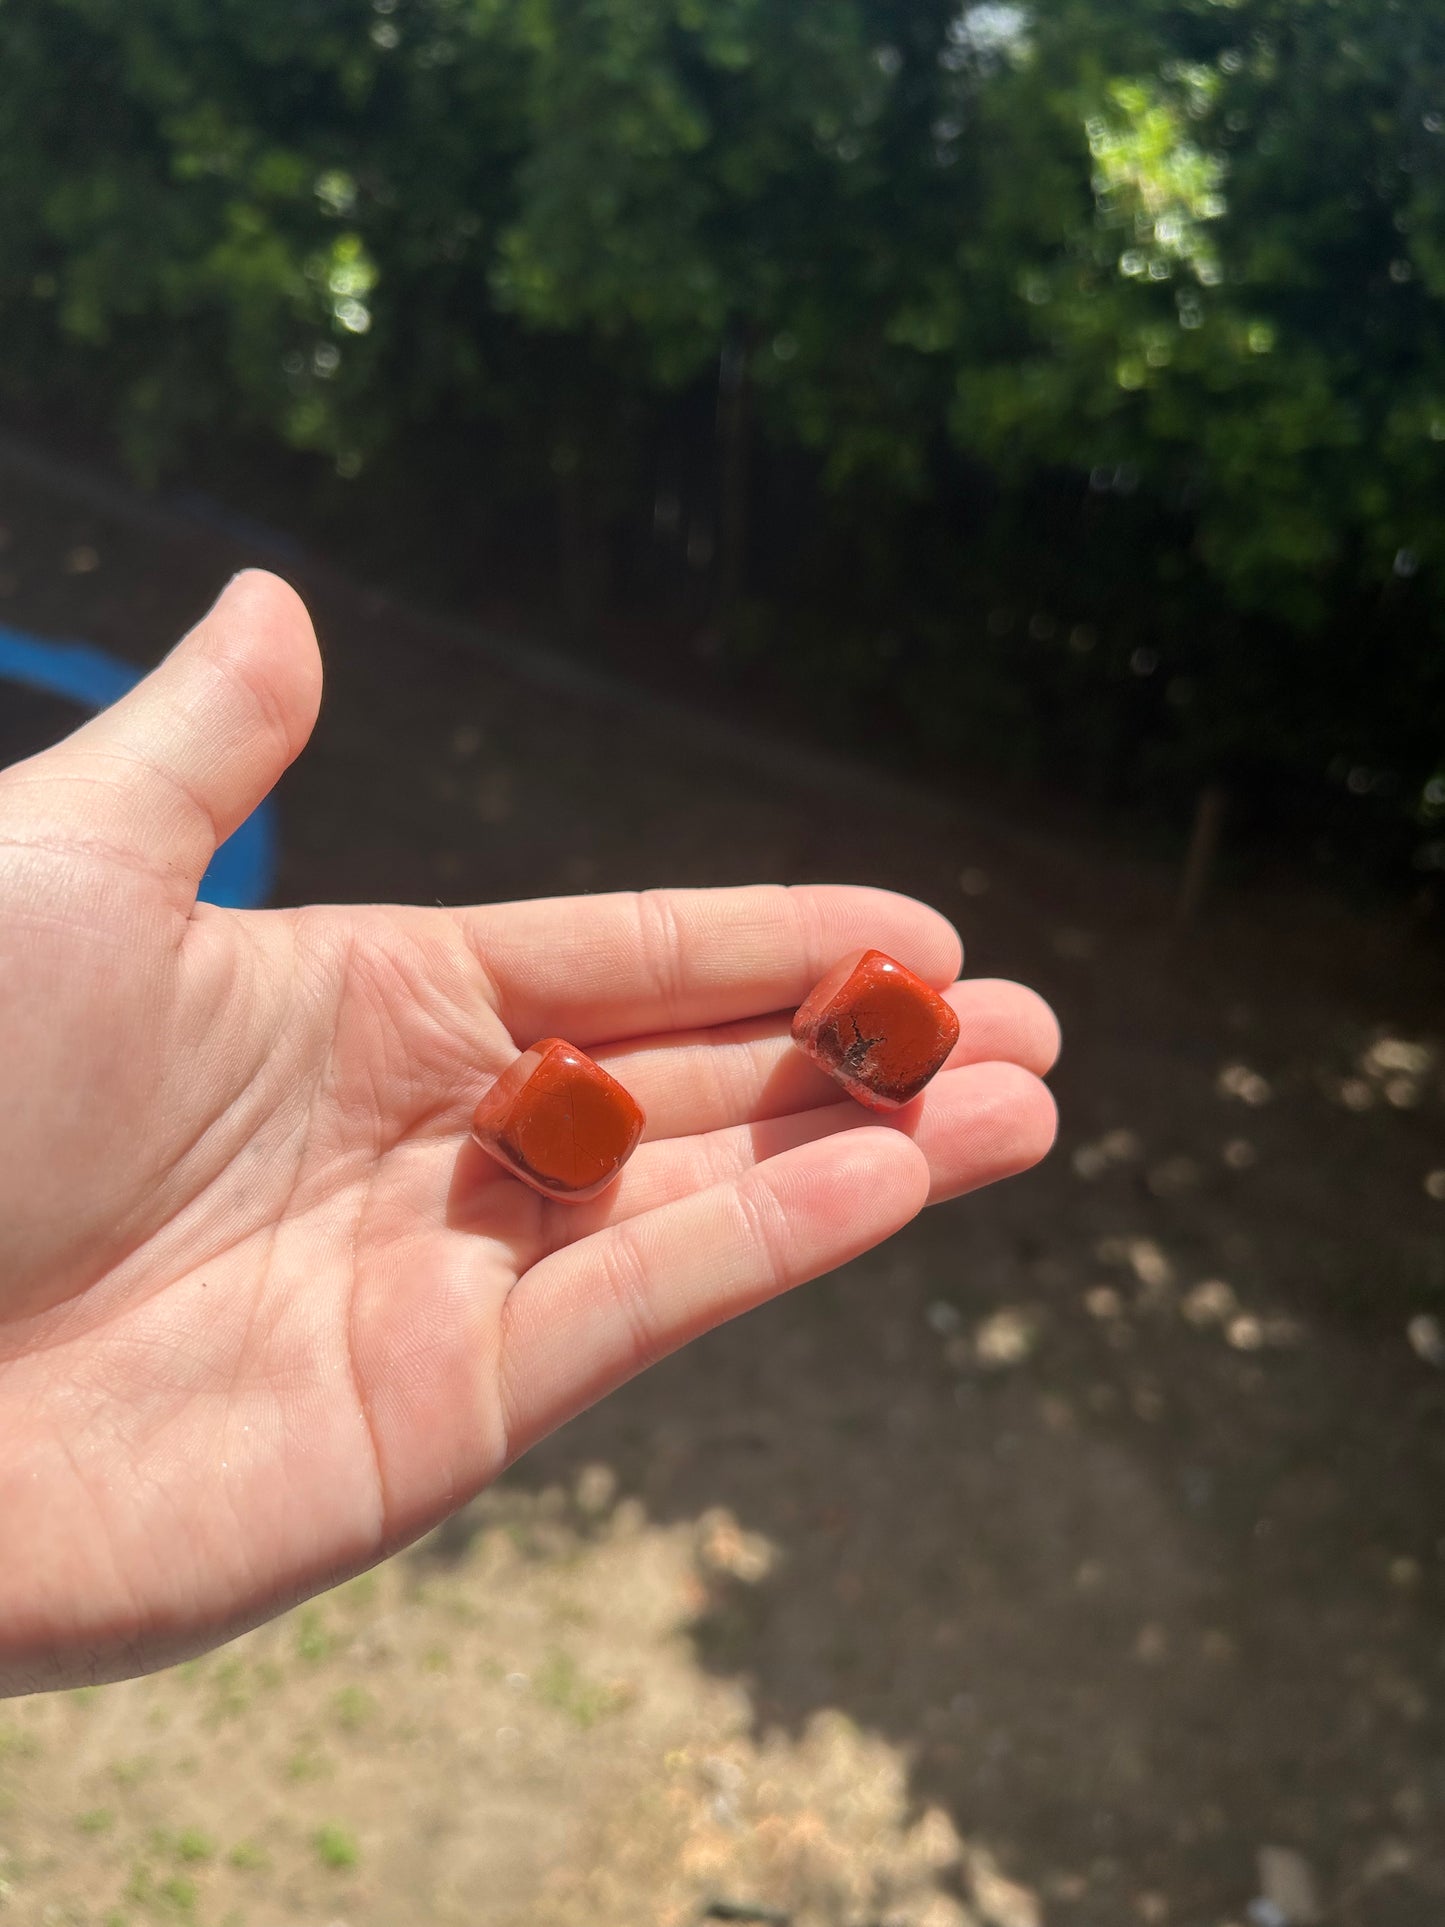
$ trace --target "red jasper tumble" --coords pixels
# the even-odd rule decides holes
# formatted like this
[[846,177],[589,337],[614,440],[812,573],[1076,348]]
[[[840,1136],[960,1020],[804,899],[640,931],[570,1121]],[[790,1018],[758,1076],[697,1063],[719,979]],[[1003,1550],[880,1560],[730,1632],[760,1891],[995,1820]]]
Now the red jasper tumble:
[[959,1037],[959,1021],[949,1004],[911,971],[874,948],[841,959],[821,980],[797,1012],[790,1032],[795,1043],[859,1102],[877,1111],[897,1110],[917,1096],[945,1062]]
[[548,1199],[585,1203],[613,1182],[638,1143],[645,1123],[643,1111],[628,1091],[590,1058],[563,1040],[548,1037],[517,1057],[477,1106],[472,1127],[473,1138],[515,1176]]

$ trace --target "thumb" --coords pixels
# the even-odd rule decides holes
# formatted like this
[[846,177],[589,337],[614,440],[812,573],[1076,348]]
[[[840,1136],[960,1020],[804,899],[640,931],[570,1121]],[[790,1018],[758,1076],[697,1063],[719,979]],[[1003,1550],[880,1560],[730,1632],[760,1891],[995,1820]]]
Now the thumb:
[[125,696],[54,748],[11,773],[29,785],[40,781],[46,833],[117,855],[155,874],[180,891],[188,909],[214,850],[259,804],[310,738],[321,695],[321,662],[310,618],[298,594],[276,576],[251,569],[232,579],[205,617],[155,670]]

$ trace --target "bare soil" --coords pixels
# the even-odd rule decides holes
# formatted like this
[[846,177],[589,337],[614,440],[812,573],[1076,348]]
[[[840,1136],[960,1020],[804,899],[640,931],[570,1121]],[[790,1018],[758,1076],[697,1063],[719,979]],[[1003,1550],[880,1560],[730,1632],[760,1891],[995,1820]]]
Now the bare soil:
[[[8,1704],[0,1714],[0,1918],[28,1922],[637,1927],[739,1918],[813,1927],[1205,1927],[1306,1918],[1311,1906],[1257,1860],[1269,1846],[1301,1855],[1323,1917],[1353,1927],[1440,1927],[1445,1907],[1445,1174],[1445,970],[1390,914],[1364,920],[1295,888],[1217,899],[1185,942],[1168,931],[1173,878],[1045,810],[964,808],[629,695],[504,641],[438,623],[297,559],[327,650],[329,697],[313,748],[284,784],[281,898],[467,900],[634,885],[828,877],[889,884],[930,898],[961,925],[975,972],[1022,976],[1055,1000],[1065,1027],[1059,1150],[1029,1179],[931,1213],[880,1253],[699,1343],[556,1436],[453,1523],[385,1568],[194,1665],[147,1681]],[[0,455],[0,622],[154,661],[257,544],[27,463]],[[67,713],[0,687],[0,757],[39,745]]]

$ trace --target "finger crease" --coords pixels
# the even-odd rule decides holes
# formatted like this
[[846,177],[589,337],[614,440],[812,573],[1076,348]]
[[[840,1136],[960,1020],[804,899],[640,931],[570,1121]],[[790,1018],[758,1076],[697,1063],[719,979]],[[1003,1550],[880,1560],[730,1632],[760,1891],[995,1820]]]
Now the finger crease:
[[607,1285],[626,1323],[637,1358],[643,1367],[650,1366],[666,1353],[647,1305],[645,1267],[631,1231],[620,1230],[599,1249],[598,1258]]

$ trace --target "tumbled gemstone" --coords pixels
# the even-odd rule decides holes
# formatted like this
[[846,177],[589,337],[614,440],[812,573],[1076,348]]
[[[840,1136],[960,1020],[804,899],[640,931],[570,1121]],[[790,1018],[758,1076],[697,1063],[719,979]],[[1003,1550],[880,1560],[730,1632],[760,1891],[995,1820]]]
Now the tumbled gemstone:
[[595,1197],[615,1180],[640,1139],[645,1120],[641,1108],[627,1090],[589,1057],[561,1039],[548,1037],[520,1055],[476,1107],[471,1131],[475,1140],[514,1175],[549,1199],[581,1203]]
[[847,956],[828,971],[796,1013],[791,1032],[794,1042],[859,1102],[880,1112],[899,1108],[917,1096],[945,1062],[959,1037],[958,1017],[944,999],[907,968],[874,948]]

